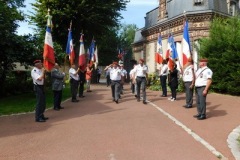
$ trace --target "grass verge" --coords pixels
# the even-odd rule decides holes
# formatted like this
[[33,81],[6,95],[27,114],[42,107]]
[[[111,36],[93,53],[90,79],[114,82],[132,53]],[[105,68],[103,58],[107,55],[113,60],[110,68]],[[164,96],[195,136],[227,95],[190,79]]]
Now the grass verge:
[[[34,92],[30,92],[24,94],[13,96],[2,98],[0,100],[0,116],[5,115],[16,114],[18,113],[31,112],[35,110],[36,98],[35,94]],[[53,105],[53,93],[51,89],[49,89],[45,91],[46,97],[46,104],[47,108],[51,108]],[[63,89],[62,100],[63,101],[71,96],[71,94],[69,86],[67,86],[67,87]]]

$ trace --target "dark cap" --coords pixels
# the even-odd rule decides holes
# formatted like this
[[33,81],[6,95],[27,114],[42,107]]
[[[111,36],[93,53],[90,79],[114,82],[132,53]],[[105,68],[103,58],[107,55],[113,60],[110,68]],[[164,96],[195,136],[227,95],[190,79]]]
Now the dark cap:
[[138,60],[144,62],[144,61],[145,60],[141,58],[141,59]]
[[41,60],[35,60],[33,63],[35,64],[40,63],[42,63]]
[[208,59],[201,59],[198,61],[203,62],[208,62]]

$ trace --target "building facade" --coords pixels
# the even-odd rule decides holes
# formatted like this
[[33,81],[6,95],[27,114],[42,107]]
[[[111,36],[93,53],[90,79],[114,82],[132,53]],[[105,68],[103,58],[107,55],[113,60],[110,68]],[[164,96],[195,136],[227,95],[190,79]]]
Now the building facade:
[[[191,42],[192,52],[192,57],[193,55],[195,65],[197,64],[198,56],[197,52],[194,48],[195,44],[197,45],[198,40],[203,37],[209,37],[209,32],[210,24],[215,15],[224,17],[233,16],[239,11],[239,0],[159,0],[159,6],[156,8],[146,13],[145,22],[145,26],[136,32],[134,41],[132,45],[133,49],[133,58],[137,60],[144,58],[147,65],[148,65],[150,73],[155,71],[157,65],[155,61],[155,54],[157,51],[157,38],[160,33],[162,37],[163,56],[164,58],[167,50],[167,42],[169,34],[173,34],[178,53],[182,53],[182,46],[181,42],[183,38],[183,24],[187,18],[189,25],[189,34]],[[182,57],[179,57],[180,62]]]

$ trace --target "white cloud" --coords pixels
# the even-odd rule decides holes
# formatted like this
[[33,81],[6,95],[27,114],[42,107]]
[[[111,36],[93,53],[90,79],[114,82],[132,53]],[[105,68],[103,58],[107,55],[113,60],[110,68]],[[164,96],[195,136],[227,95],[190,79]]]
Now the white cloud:
[[156,6],[157,8],[159,1],[160,0],[130,0],[130,3],[129,1],[128,5],[135,6],[147,6],[145,5],[150,6]]

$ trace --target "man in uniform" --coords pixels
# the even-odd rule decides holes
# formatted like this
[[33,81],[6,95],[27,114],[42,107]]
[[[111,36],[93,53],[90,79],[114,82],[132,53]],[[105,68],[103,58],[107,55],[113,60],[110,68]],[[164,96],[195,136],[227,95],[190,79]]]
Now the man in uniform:
[[212,78],[213,72],[207,66],[208,59],[201,59],[199,63],[199,67],[200,67],[197,71],[195,75],[196,79],[195,81],[196,95],[197,110],[198,114],[193,116],[199,120],[207,119],[206,118],[206,99],[208,92],[209,89],[212,82]]
[[31,76],[33,80],[35,95],[36,93],[36,97],[37,103],[36,101],[35,117],[35,121],[38,122],[45,122],[48,118],[44,116],[44,112],[46,107],[46,103],[44,89],[44,77],[45,71],[42,64],[41,60],[35,60],[34,63],[34,67],[31,72]]
[[183,72],[183,80],[185,89],[186,97],[186,105],[183,106],[186,108],[192,108],[193,100],[193,91],[195,80],[195,75],[194,70],[193,63],[192,59],[189,59],[187,64],[186,65],[185,67],[184,65]]
[[167,81],[168,69],[167,60],[163,60],[162,64],[158,70],[159,71],[159,75],[162,89],[162,95],[160,96],[164,97],[167,97]]
[[137,87],[137,100],[139,103],[140,99],[140,90],[142,86],[143,103],[143,104],[147,104],[146,99],[146,86],[147,80],[148,68],[145,64],[144,66],[144,61],[145,60],[141,59],[139,60],[139,64],[134,67],[134,71],[133,72],[135,73],[133,77],[136,77],[136,80],[133,81],[136,81]]
[[110,71],[111,87],[113,101],[115,101],[118,105],[118,100],[120,96],[120,83],[123,83],[123,75],[121,71],[118,67],[118,63],[117,62],[113,62],[112,64],[108,66],[104,69],[105,71],[109,69],[110,68],[111,68]]
[[85,96],[83,94],[84,90],[84,86],[86,79],[85,77],[86,71],[84,68],[84,66],[80,66],[79,77],[79,98],[84,98]]
[[72,102],[78,102],[80,101],[76,99],[77,95],[78,88],[79,78],[78,71],[79,73],[79,67],[76,71],[76,67],[75,64],[72,64],[70,69],[69,70],[70,81],[71,89],[72,98]]
[[60,67],[59,67],[58,63],[55,63],[55,65],[52,71],[51,72],[52,84],[52,88],[54,96],[54,110],[59,111],[60,109],[64,109],[64,107],[61,107],[62,93],[62,89],[63,89],[65,73],[61,73],[59,70]]

